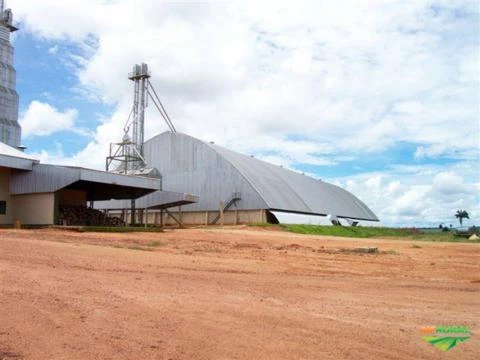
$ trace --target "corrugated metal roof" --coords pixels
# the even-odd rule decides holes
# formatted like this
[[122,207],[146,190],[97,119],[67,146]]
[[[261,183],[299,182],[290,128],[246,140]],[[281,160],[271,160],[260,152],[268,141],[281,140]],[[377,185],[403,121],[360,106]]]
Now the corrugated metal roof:
[[157,167],[162,176],[162,190],[199,195],[199,202],[185,207],[185,211],[213,211],[218,210],[221,201],[227,203],[233,193],[241,193],[242,200],[238,202],[232,207],[239,210],[266,209],[267,205],[258,194],[233,165],[228,162],[219,154],[205,143],[189,136],[167,132],[158,135],[146,142],[144,147],[145,157],[149,166]]
[[351,193],[337,186],[277,166],[180,133],[173,134],[165,131],[145,143],[145,153],[147,162],[161,171],[164,180],[163,189],[195,193],[200,196],[200,202],[192,206],[192,210],[218,210],[218,202],[227,198],[233,192],[241,192],[242,199],[236,204],[238,209],[252,209],[263,208],[280,211],[320,215],[334,215],[339,217],[373,221],[378,221],[377,217],[364,203]]
[[0,141],[0,166],[3,167],[26,170],[31,170],[34,162],[38,162],[38,160],[26,154],[21,151],[10,146]]
[[[194,195],[176,192],[158,191],[140,198],[136,200],[136,208],[145,209],[143,208],[154,209],[163,209],[177,206],[181,206],[198,202],[199,197]],[[102,209],[129,209],[131,205],[130,201],[124,200],[112,200],[110,201],[101,201],[95,203],[95,208]]]
[[351,193],[335,185],[300,174],[266,162],[261,160],[240,154],[219,146],[206,143],[234,166],[258,192],[272,210],[276,210],[325,215],[331,214],[341,217],[378,221],[376,215],[360,200]]
[[76,167],[35,164],[32,171],[22,172],[15,172],[11,173],[10,190],[11,195],[51,192],[55,192],[64,188],[84,190],[87,194],[87,200],[129,199],[139,197],[160,189],[160,179],[143,177],[122,175],[95,170]]

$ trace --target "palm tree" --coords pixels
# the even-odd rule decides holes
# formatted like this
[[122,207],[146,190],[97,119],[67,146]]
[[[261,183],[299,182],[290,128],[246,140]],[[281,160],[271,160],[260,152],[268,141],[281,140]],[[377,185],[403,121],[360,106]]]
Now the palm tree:
[[467,211],[465,210],[457,210],[455,217],[459,219],[460,225],[461,227],[463,224],[463,219],[469,219],[469,215]]

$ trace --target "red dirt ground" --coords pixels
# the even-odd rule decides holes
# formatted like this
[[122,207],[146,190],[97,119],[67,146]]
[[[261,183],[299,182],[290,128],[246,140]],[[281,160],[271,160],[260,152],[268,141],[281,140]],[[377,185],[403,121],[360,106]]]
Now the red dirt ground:
[[[97,234],[53,230],[0,230],[0,360],[27,359],[373,359],[480,359],[480,261],[480,244],[417,242],[398,240],[370,240],[309,236],[242,227],[176,230],[160,233]],[[471,329],[472,338],[447,352],[440,351],[421,339],[420,327],[433,325],[464,325]],[[378,246],[379,254],[356,254],[347,249]]]

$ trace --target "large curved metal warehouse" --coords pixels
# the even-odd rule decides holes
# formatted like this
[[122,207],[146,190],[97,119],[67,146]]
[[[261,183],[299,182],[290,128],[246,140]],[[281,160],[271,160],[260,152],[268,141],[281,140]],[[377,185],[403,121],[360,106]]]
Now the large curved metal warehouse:
[[[149,167],[156,167],[162,175],[162,190],[199,195],[199,202],[176,209],[177,214],[182,218],[184,223],[201,224],[218,222],[222,203],[225,210],[222,217],[223,223],[231,223],[276,221],[270,211],[317,215],[333,215],[340,218],[374,221],[378,221],[376,215],[360,200],[349,192],[337,186],[268,163],[180,133],[165,132],[148,140],[144,145],[145,159]],[[161,200],[155,192],[137,200],[137,208],[154,208]]]

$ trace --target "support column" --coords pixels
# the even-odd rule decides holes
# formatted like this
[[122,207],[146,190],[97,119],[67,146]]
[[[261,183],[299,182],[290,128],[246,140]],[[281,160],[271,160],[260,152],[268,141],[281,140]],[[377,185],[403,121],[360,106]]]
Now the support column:
[[135,218],[136,214],[135,207],[135,199],[132,199],[131,202],[130,222],[131,226],[135,226]]
[[181,228],[185,228],[184,224],[179,219],[178,220],[176,216],[167,209],[165,209],[165,210],[169,217],[170,216],[180,227]]
[[224,223],[224,203],[222,200],[219,205],[220,205],[220,223],[223,227]]

